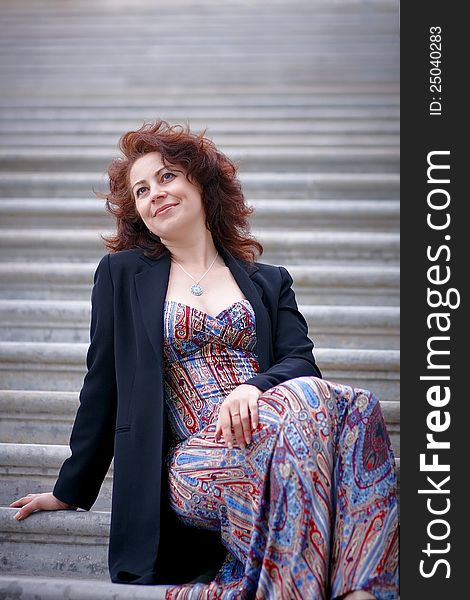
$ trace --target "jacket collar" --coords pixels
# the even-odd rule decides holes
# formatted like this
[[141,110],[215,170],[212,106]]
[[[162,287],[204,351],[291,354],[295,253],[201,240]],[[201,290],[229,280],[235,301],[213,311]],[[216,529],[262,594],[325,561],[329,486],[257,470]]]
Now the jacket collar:
[[[161,367],[163,370],[163,310],[168,284],[171,263],[169,252],[155,259],[145,256],[141,250],[138,256],[151,267],[135,275],[135,285],[145,327],[151,343],[154,349]],[[219,252],[244,295],[250,301],[255,313],[257,342],[255,350],[258,356],[261,372],[267,369],[270,355],[271,337],[269,316],[263,302],[264,291],[262,287],[253,277],[259,269],[256,264],[235,258],[228,250],[218,246]]]

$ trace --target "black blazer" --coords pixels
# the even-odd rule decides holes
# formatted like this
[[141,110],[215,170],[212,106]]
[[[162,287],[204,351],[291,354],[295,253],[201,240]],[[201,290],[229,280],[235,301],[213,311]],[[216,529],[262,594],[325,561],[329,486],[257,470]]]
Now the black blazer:
[[[109,557],[111,581],[141,583],[181,583],[192,579],[209,567],[218,567],[226,553],[220,541],[220,534],[183,526],[168,507],[166,482],[162,465],[167,443],[163,389],[163,303],[166,296],[171,262],[168,252],[157,259],[148,258],[140,248],[105,255],[100,261],[94,275],[89,349],[86,357],[87,369],[80,395],[80,402],[70,440],[71,455],[63,464],[53,491],[55,496],[66,503],[88,510],[93,506],[114,455],[114,467]],[[261,263],[249,263],[235,258],[223,248],[217,249],[255,311],[257,343],[255,349],[259,362],[259,373],[245,382],[253,384],[263,391],[292,378],[312,375],[321,377],[312,353],[313,343],[308,337],[308,326],[297,307],[291,277],[285,268]]]

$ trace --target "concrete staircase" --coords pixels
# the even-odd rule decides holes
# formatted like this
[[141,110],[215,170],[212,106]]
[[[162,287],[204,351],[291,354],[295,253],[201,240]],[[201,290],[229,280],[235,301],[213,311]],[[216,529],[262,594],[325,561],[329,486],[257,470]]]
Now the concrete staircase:
[[318,362],[326,378],[372,389],[379,394],[397,456],[399,452],[399,326],[398,35],[398,4],[391,0],[256,0],[235,2],[123,0],[107,3],[78,0],[70,4],[51,0],[1,2],[0,195],[0,526],[1,554],[0,599],[47,599],[164,598],[164,587],[116,586],[108,583],[107,554],[112,467],[92,511],[37,513],[19,524],[8,504],[25,493],[51,490],[68,449],[68,440],[85,369],[93,272],[105,250],[99,235],[114,227],[92,190],[105,190],[105,170],[121,133],[158,117],[174,122],[189,122],[194,129],[208,128],[207,135],[238,162],[247,199],[254,207],[253,231],[266,248],[261,261],[285,265],[292,275],[299,305],[308,322]]

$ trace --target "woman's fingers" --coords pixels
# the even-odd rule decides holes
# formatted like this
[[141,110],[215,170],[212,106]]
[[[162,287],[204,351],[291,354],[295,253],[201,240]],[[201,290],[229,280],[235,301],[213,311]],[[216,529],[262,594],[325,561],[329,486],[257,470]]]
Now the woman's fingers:
[[35,494],[29,494],[29,495],[19,499],[16,501],[10,504],[10,507],[17,508],[21,509],[16,513],[14,518],[17,520],[21,520],[25,518],[34,512],[40,509],[38,505],[40,502],[39,495]]
[[259,419],[259,411],[258,406],[259,402],[258,399],[251,399],[249,402],[249,408],[251,419],[251,424],[252,430],[256,429],[258,427]]
[[243,450],[246,446],[244,435],[244,429],[242,424],[241,417],[240,413],[236,412],[231,413],[232,428],[237,442]]
[[23,497],[11,503],[9,506],[15,508],[21,507],[25,505],[27,503],[31,501],[31,495],[27,495],[29,496]]
[[16,512],[15,519],[17,520],[21,520],[26,518],[33,512],[40,510],[38,506],[38,501],[36,497],[35,499],[31,500],[25,504],[23,506],[17,514]]
[[251,421],[250,412],[247,405],[238,407],[239,412],[234,409],[232,413],[229,407],[223,407],[220,411],[215,433],[215,440],[218,441],[221,434],[223,435],[225,442],[229,448],[233,448],[233,438],[235,437],[236,441],[240,447],[244,449],[251,441]]
[[221,434],[223,435],[225,442],[229,448],[233,448],[231,429],[231,421],[230,412],[227,405],[225,407],[222,403],[220,410],[217,424],[215,434],[215,439],[218,443]]
[[27,517],[32,513],[41,510],[49,510],[72,509],[74,508],[55,497],[52,492],[45,492],[47,493],[30,494],[17,500],[10,504],[10,507],[21,509],[15,514],[15,519],[21,520]]
[[243,446],[241,441],[239,443],[244,449],[244,444],[248,445],[251,441],[251,424],[249,407],[248,402],[240,405],[239,409],[240,409],[240,419],[242,430]]
[[253,391],[254,386],[243,386],[243,384],[230,393],[226,400],[222,403],[219,414],[215,432],[215,439],[218,443],[221,434],[223,434],[225,442],[229,448],[233,447],[233,437],[243,450],[251,441],[252,431],[258,427],[259,422],[258,401],[261,391],[258,389],[255,395]]

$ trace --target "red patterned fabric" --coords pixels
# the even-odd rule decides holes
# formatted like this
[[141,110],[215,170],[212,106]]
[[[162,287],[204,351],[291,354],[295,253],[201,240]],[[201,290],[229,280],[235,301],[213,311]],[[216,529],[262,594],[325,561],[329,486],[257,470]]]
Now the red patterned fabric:
[[213,582],[170,586],[166,593],[167,600],[200,599],[313,599],[334,598],[354,589],[366,589],[380,599],[395,600],[398,596],[398,527],[395,466],[393,454],[378,400],[369,392],[311,377],[291,379],[264,392],[259,399],[260,422],[247,449],[228,449],[223,440],[217,443],[214,436],[220,404],[229,392],[257,372],[258,364],[253,350],[255,343],[254,313],[249,301],[243,300],[235,303],[214,317],[187,305],[172,301],[165,303],[165,388],[169,419],[174,438],[166,462],[169,473],[169,505],[187,525],[219,531],[228,552],[226,560]]

